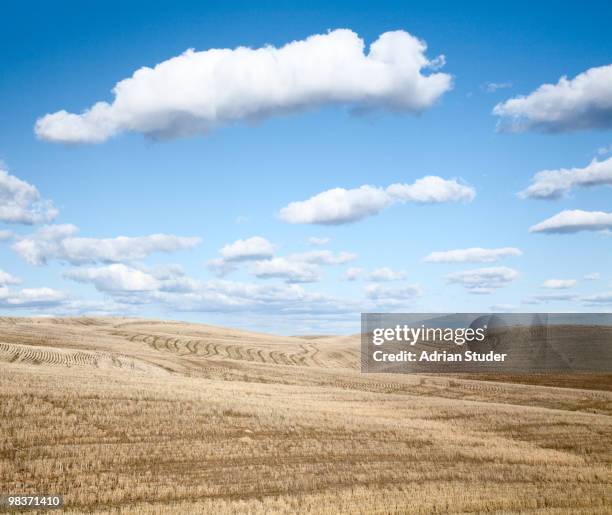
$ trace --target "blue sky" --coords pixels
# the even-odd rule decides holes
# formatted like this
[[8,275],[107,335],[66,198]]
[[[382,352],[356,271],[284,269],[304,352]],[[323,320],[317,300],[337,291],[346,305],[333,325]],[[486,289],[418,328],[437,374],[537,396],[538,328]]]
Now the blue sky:
[[[0,220],[0,231],[12,231],[0,245],[0,270],[16,279],[0,286],[0,312],[7,315],[100,313],[151,316],[223,324],[288,333],[356,331],[359,311],[608,311],[612,305],[612,278],[609,271],[611,238],[605,219],[580,230],[529,232],[529,228],[567,210],[606,214],[610,212],[610,172],[603,170],[594,186],[575,185],[557,199],[519,198],[538,171],[581,168],[612,158],[612,92],[605,67],[611,64],[612,44],[608,24],[612,10],[608,2],[590,3],[588,8],[549,2],[516,2],[495,9],[483,2],[377,2],[274,2],[209,4],[205,2],[91,2],[86,9],[78,2],[24,2],[5,7],[5,26],[0,37],[0,156],[5,172],[34,187],[57,208],[57,216],[31,224]],[[144,66],[152,67],[192,48],[199,52],[214,48],[281,46],[336,29],[349,29],[368,46],[386,32],[402,30],[428,43],[424,55],[431,61],[443,53],[445,65],[420,69],[421,75],[448,74],[453,85],[422,108],[392,105],[392,93],[383,93],[363,112],[361,100],[316,101],[306,96],[299,110],[276,105],[273,114],[216,124],[206,133],[175,134],[159,142],[143,129],[119,129],[104,142],[63,141],[66,125],[61,120],[46,134],[35,134],[36,121],[59,110],[79,114],[99,101],[113,103],[112,87]],[[438,202],[394,201],[376,214],[341,223],[289,223],[278,213],[292,202],[303,202],[333,188],[354,189],[367,184],[382,191],[391,184],[410,184],[433,175],[475,192],[474,198]],[[91,248],[116,244],[98,241],[161,234],[201,239],[175,243],[172,251],[153,251],[143,256],[105,255],[79,261],[57,252],[36,265],[24,255],[25,243],[46,225],[73,224]],[[543,122],[536,120],[541,104],[520,106],[524,126],[515,132],[495,130],[508,117],[492,115],[494,107],[520,95],[531,95],[543,84],[556,85],[563,75],[570,80],[594,68],[603,73],[586,79],[590,88],[573,107],[553,92],[552,109],[559,109]],[[274,248],[271,253],[230,258],[235,269],[220,278],[207,264],[225,245],[255,237],[265,238]],[[505,255],[496,261],[422,262],[431,252],[471,249],[517,248],[522,255]],[[257,103],[248,84],[223,84],[247,104]],[[361,90],[371,78],[358,76],[350,86]],[[384,282],[372,271],[385,267],[393,271]],[[363,269],[353,281],[344,279],[348,268]],[[270,279],[256,271],[283,269]],[[330,239],[313,247],[311,237]]]

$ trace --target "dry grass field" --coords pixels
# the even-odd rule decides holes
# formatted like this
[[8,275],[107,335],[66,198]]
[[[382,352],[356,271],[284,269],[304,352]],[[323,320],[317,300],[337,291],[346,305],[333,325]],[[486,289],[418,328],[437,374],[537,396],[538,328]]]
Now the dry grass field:
[[467,513],[612,513],[612,397],[610,376],[503,377],[361,374],[358,337],[280,337],[191,324],[128,319],[22,319],[0,318],[0,493],[63,493],[67,512],[124,513]]

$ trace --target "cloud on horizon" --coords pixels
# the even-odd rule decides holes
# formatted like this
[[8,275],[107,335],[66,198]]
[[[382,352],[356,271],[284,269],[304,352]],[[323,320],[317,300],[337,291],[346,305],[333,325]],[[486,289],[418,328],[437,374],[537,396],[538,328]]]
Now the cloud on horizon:
[[49,260],[54,259],[67,262],[74,265],[89,264],[99,262],[119,262],[143,259],[155,252],[172,252],[183,249],[189,249],[201,244],[201,237],[182,237],[166,234],[155,234],[139,237],[91,238],[77,237],[78,228],[72,224],[45,225],[32,234],[18,238],[11,248],[29,263],[38,266],[46,264]]
[[391,305],[408,300],[411,300],[421,295],[422,291],[420,285],[416,284],[397,287],[390,287],[379,284],[368,284],[365,289],[365,294],[367,298],[376,301],[380,305]]
[[122,264],[112,264],[103,266],[84,268],[74,268],[64,273],[64,277],[78,282],[91,284],[99,291],[110,295],[116,305],[132,308],[142,305],[156,305],[181,312],[211,312],[238,313],[243,312],[291,316],[305,314],[314,316],[321,314],[358,313],[360,303],[336,298],[325,294],[308,292],[299,284],[265,284],[218,280],[203,281],[186,276],[179,267],[151,268],[138,267]]
[[522,304],[533,305],[543,304],[551,302],[569,302],[576,301],[580,299],[579,295],[567,293],[568,294],[560,293],[552,293],[548,294],[533,295],[522,300]]
[[548,289],[567,289],[576,286],[578,280],[572,279],[549,279],[544,281],[541,287]]
[[326,266],[343,265],[355,260],[357,256],[353,253],[345,252],[334,253],[328,250],[317,250],[300,253],[296,253],[283,257],[275,257],[265,260],[256,261],[250,268],[250,273],[256,277],[262,279],[276,278],[285,280],[288,283],[302,283],[317,282],[321,280],[321,266]]
[[472,248],[451,250],[447,251],[435,251],[426,256],[423,261],[430,263],[490,263],[495,262],[505,257],[512,256],[522,256],[522,250],[512,247],[489,249],[477,247]]
[[67,299],[67,295],[63,292],[50,288],[45,287],[39,288],[26,288],[16,291],[12,291],[5,286],[0,286],[0,307],[7,308],[20,308],[24,309],[29,308],[43,308],[56,307],[60,305]]
[[484,268],[474,269],[451,273],[446,275],[445,279],[448,284],[461,284],[467,289],[469,293],[478,294],[490,294],[495,290],[506,286],[519,277],[519,273],[514,269],[507,267],[486,267]]
[[612,290],[611,292],[607,292],[583,297],[582,300],[585,304],[590,305],[603,305],[612,304]]

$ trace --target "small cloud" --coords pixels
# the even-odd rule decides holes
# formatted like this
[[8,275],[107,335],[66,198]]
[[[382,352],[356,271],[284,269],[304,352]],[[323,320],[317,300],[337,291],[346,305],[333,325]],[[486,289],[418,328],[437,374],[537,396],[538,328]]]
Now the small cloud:
[[433,252],[424,258],[424,262],[435,263],[461,263],[465,262],[476,263],[488,263],[495,262],[505,257],[512,256],[522,256],[522,251],[517,248],[509,247],[490,249],[476,247],[474,248],[460,249],[454,250]]
[[514,305],[510,304],[496,304],[489,307],[492,312],[499,313],[515,312],[519,310],[520,308]]
[[18,278],[0,269],[0,287],[3,287],[9,285],[21,284],[21,279]]
[[230,244],[226,245],[219,250],[221,257],[209,260],[206,265],[215,275],[222,277],[238,269],[238,263],[259,260],[273,257],[276,246],[266,239],[260,236],[256,236],[242,240],[237,240]]
[[526,189],[519,193],[519,197],[526,198],[552,200],[566,197],[573,188],[578,187],[582,188],[608,185],[612,185],[612,158],[602,161],[593,160],[590,164],[582,168],[561,169],[555,170],[546,170],[536,173],[532,180],[532,184]]
[[26,288],[13,292],[5,287],[0,287],[0,306],[4,308],[30,308],[34,309],[39,308],[51,308],[56,307],[64,303],[68,296],[63,292],[50,288],[45,287],[39,288]]
[[602,156],[612,153],[612,144],[609,144],[611,145],[600,147],[598,148],[597,153],[598,155]]
[[571,210],[564,210],[556,215],[530,227],[529,232],[534,233],[565,234],[583,231],[603,231],[612,228],[612,213],[597,211]]
[[513,132],[536,131],[550,133],[571,132],[581,130],[604,129],[612,128],[612,65],[591,68],[571,79],[564,76],[555,84],[544,84],[527,96],[518,96],[496,105],[493,110],[493,114],[499,117],[498,130],[505,132]]
[[327,244],[330,243],[330,238],[326,237],[311,237],[308,239],[308,243],[313,246],[322,246]]
[[128,292],[151,291],[157,290],[159,286],[158,280],[152,275],[142,270],[118,263],[102,267],[92,268],[85,268],[70,270],[64,273],[64,277],[83,283],[92,283],[99,291],[108,292],[114,292],[123,291]]
[[364,271],[364,269],[359,267],[349,267],[343,275],[343,280],[348,281],[354,281],[358,279],[363,275]]
[[289,283],[305,283],[318,282],[320,279],[319,268],[312,263],[305,261],[299,261],[293,260],[283,257],[277,257],[271,259],[255,262],[251,269],[251,274],[261,279],[276,278],[282,279]]
[[366,286],[365,291],[366,297],[372,300],[383,301],[402,301],[415,298],[422,294],[422,289],[418,284],[402,286],[403,287],[388,287],[377,284],[370,284]]
[[576,286],[577,281],[573,279],[547,279],[542,285],[543,288],[550,289],[567,289]]
[[342,252],[334,253],[328,250],[314,250],[301,253],[296,253],[283,257],[274,257],[269,259],[256,261],[250,269],[250,273],[255,276],[262,279],[273,278],[279,278],[284,280],[289,283],[299,283],[318,282],[321,278],[321,266],[329,266],[342,265],[350,262],[356,259],[357,255],[347,252]]
[[384,189],[379,187],[367,185],[352,189],[336,188],[324,191],[306,200],[293,202],[280,210],[279,215],[283,221],[295,224],[313,224],[336,225],[354,222],[373,215],[390,206],[397,203],[403,203],[432,204],[464,201],[469,202],[473,200],[476,194],[473,188],[459,183],[455,180],[449,180],[434,176],[426,176],[410,184],[393,184]]
[[44,226],[34,233],[17,239],[11,248],[29,263],[38,266],[46,264],[50,259],[55,259],[75,265],[88,264],[99,262],[109,263],[130,261],[143,259],[153,253],[160,252],[168,253],[180,250],[193,248],[201,243],[201,237],[184,237],[166,234],[155,234],[137,237],[93,238],[77,237],[78,228],[70,224]]
[[355,260],[358,256],[356,254],[344,251],[336,253],[326,250],[314,250],[306,252],[292,254],[288,257],[294,261],[298,261],[312,263],[322,265],[340,265],[348,263]]
[[467,289],[469,293],[478,294],[490,294],[496,289],[507,286],[519,277],[519,273],[514,269],[507,267],[489,267],[456,272],[446,275],[445,279],[448,284],[461,284]]
[[583,279],[589,281],[594,281],[600,279],[601,275],[599,272],[592,272],[594,273],[590,273],[583,276]]
[[238,266],[233,262],[229,262],[221,258],[215,258],[207,261],[206,266],[212,273],[219,277],[223,277],[237,270]]
[[612,292],[605,292],[603,293],[597,294],[583,297],[581,300],[588,305],[612,305]]
[[528,297],[523,300],[523,304],[529,304],[533,305],[549,303],[550,302],[564,302],[577,301],[580,297],[575,294],[560,294],[547,294],[535,295]]
[[238,240],[225,246],[218,252],[224,260],[230,262],[244,261],[267,258],[272,256],[275,250],[275,246],[265,238],[259,236],[255,236],[244,240]]
[[512,87],[514,85],[510,82],[486,82],[482,87],[483,90],[488,93],[493,93],[501,89],[507,89]]
[[49,223],[57,216],[58,212],[51,201],[43,199],[36,187],[8,173],[8,172],[0,168],[0,221],[8,223],[32,225],[32,224]]
[[396,271],[388,267],[381,267],[375,269],[368,274],[368,280],[375,282],[380,282],[399,281],[404,279],[406,275],[405,272],[400,271]]
[[0,230],[0,242],[5,241],[7,241],[13,239],[14,235],[15,234],[11,231],[5,230]]

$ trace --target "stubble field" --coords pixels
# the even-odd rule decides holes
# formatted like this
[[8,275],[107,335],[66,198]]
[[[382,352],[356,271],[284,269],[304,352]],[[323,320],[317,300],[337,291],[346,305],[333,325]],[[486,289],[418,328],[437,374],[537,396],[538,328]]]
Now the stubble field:
[[358,337],[280,337],[201,325],[144,320],[91,318],[57,319],[0,318],[0,493],[63,493],[67,511],[105,513],[447,513],[484,512],[507,513],[610,513],[612,509],[612,381],[610,376],[501,377],[361,374]]

